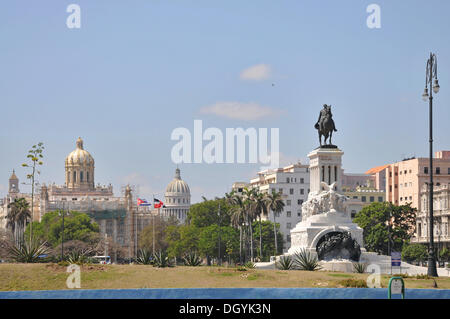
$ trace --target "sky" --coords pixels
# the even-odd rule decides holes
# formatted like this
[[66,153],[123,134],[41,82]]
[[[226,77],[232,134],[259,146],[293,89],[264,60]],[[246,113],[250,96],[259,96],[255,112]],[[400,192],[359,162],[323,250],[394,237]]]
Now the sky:
[[[166,186],[173,178],[176,166],[171,157],[171,151],[176,142],[170,139],[174,128],[183,127],[193,131],[194,120],[202,120],[204,129],[215,126],[225,132],[225,128],[279,128],[281,165],[307,160],[307,154],[318,145],[317,131],[313,128],[323,104],[331,104],[337,130],[332,141],[344,152],[343,167],[347,173],[362,173],[371,168],[412,156],[426,157],[428,153],[428,104],[420,99],[424,88],[426,62],[431,51],[437,54],[440,91],[434,98],[434,150],[450,150],[450,40],[450,2],[446,0],[349,1],[263,0],[153,0],[115,1],[111,0],[31,1],[16,0],[0,2],[0,197],[7,193],[8,179],[13,168],[21,181],[26,182],[26,170],[21,166],[31,145],[44,142],[44,164],[38,179],[40,183],[64,184],[64,159],[75,147],[76,138],[83,137],[85,149],[91,153],[96,163],[96,183],[113,184],[116,196],[120,196],[121,187],[128,183],[139,186],[139,195],[144,198],[163,197]],[[181,176],[190,186],[193,203],[227,193],[234,181],[248,181],[258,172],[261,164],[229,164],[181,163]],[[372,2],[380,6],[381,28],[368,28],[366,21],[370,13],[365,10]],[[69,14],[66,10],[72,2],[80,7],[81,27],[69,29],[66,24]],[[28,191],[29,187],[21,184],[21,191]]]

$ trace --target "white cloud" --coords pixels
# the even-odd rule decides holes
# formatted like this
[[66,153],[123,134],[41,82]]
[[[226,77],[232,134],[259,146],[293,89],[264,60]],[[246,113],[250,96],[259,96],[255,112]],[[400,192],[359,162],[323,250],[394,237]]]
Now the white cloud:
[[269,65],[265,64],[258,64],[245,69],[241,72],[240,77],[242,80],[259,81],[265,80],[269,78],[271,74],[271,68]]
[[250,102],[251,103],[233,102],[218,102],[213,105],[201,108],[199,113],[206,114],[213,114],[217,116],[222,117],[233,119],[250,121],[268,117],[281,115],[282,111],[266,106],[262,106],[256,103]]

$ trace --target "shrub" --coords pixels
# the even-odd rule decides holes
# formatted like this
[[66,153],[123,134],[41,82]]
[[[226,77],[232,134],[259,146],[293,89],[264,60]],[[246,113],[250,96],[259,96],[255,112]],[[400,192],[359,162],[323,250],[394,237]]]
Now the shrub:
[[289,270],[294,269],[294,263],[293,259],[289,256],[281,256],[279,260],[279,261],[276,262],[276,265],[277,269],[284,270]]
[[353,269],[355,273],[365,273],[367,268],[367,264],[366,263],[362,263],[356,262],[357,263],[353,263]]
[[350,278],[348,279],[342,280],[338,282],[341,285],[345,287],[354,288],[368,288],[367,283],[365,280],[361,279],[356,279]]
[[84,264],[88,262],[89,261],[85,253],[81,251],[74,250],[67,254],[65,259],[71,264]]
[[256,267],[256,266],[253,262],[249,261],[245,263],[244,266],[245,268],[252,269]]
[[183,261],[186,266],[200,266],[202,262],[201,258],[198,256],[196,252],[189,252],[183,257]]
[[174,266],[172,261],[169,257],[166,251],[160,251],[160,252],[154,255],[154,261],[153,266],[159,268],[172,267]]
[[294,263],[297,268],[301,270],[314,271],[321,269],[320,263],[315,255],[305,249],[301,249],[301,250],[295,253],[294,256]]
[[40,242],[38,239],[34,238],[30,241],[26,240],[18,246],[13,246],[9,248],[9,252],[11,259],[17,262],[32,263],[39,262],[40,258],[38,257],[41,255],[45,255],[48,250],[45,242]]
[[402,259],[408,262],[415,261],[425,261],[427,258],[428,254],[426,246],[421,244],[411,244],[407,245],[404,245],[403,249],[402,250]]
[[153,254],[149,251],[145,249],[140,249],[138,252],[136,260],[136,263],[139,264],[146,265],[153,264],[154,258],[153,259]]

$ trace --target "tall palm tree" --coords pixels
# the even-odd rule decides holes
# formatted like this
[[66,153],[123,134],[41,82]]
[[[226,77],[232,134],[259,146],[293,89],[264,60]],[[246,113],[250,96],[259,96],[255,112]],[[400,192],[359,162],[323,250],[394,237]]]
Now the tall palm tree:
[[254,258],[253,235],[252,223],[255,218],[256,214],[256,210],[254,198],[255,193],[255,189],[250,188],[244,188],[243,193],[244,198],[245,214],[245,220],[247,224],[247,231],[249,232],[250,236],[250,254],[251,260],[253,263]]
[[255,208],[255,213],[258,218],[259,222],[259,244],[260,256],[261,262],[263,257],[262,250],[262,224],[261,219],[262,215],[267,215],[267,207],[266,203],[267,199],[266,197],[266,193],[263,193],[256,189],[254,193],[254,197],[253,197]]
[[242,263],[242,245],[243,231],[242,226],[245,220],[245,211],[246,209],[243,198],[237,194],[236,195],[233,191],[232,193],[228,198],[227,196],[227,201],[232,205],[233,205],[231,209],[231,221],[233,226],[238,228],[240,233],[240,244],[239,251],[240,259],[240,263]]
[[23,240],[23,234],[25,227],[26,223],[31,217],[31,213],[29,204],[25,198],[15,198],[13,202],[7,205],[9,210],[6,217],[7,221],[7,227],[11,228],[15,238],[15,242],[18,246],[22,244]]
[[285,204],[282,198],[282,194],[281,192],[277,192],[273,189],[272,188],[272,193],[267,195],[266,198],[266,203],[268,210],[273,212],[274,224],[275,249],[275,255],[279,254],[278,253],[277,235],[276,224],[276,214],[281,213],[284,209]]

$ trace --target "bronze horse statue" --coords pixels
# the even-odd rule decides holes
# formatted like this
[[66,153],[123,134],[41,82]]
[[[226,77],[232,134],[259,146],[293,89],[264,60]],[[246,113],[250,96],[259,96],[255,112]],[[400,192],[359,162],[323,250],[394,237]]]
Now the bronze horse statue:
[[[334,122],[332,118],[331,107],[331,105],[328,105],[324,104],[323,108],[320,112],[319,118],[317,122],[314,127],[318,130],[320,146],[324,146],[322,144],[322,136],[324,136],[324,141],[325,145],[332,145],[332,142],[331,142],[333,131],[338,131],[336,130]],[[326,142],[328,138],[328,143],[326,143]]]

